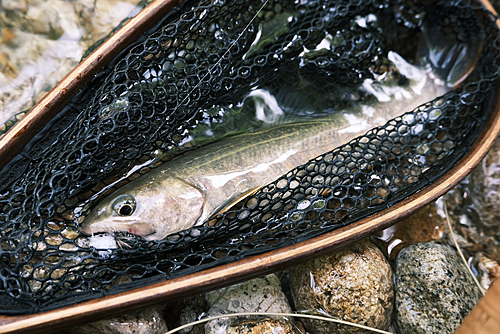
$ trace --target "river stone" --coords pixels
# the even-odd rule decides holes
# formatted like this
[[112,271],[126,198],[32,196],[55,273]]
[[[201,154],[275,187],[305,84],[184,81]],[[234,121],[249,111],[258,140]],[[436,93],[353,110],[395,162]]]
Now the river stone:
[[473,171],[470,175],[468,184],[468,196],[462,196],[465,205],[461,208],[462,214],[460,218],[460,225],[456,227],[457,231],[465,236],[468,241],[473,245],[464,249],[471,254],[477,254],[479,251],[495,261],[500,262],[500,236],[499,232],[500,224],[500,212],[498,209],[500,202],[500,139],[497,139],[485,158],[482,161]]
[[[230,313],[243,312],[261,312],[290,313],[291,309],[285,296],[281,289],[281,282],[275,274],[271,274],[264,277],[251,280],[207,293],[205,297],[210,308],[207,313],[207,317]],[[208,322],[205,326],[205,334],[225,333],[231,327],[244,319],[232,317],[219,319]],[[269,325],[261,325],[265,327]]]
[[476,268],[478,272],[477,277],[480,283],[484,290],[489,289],[492,284],[497,280],[500,279],[500,265],[495,261],[481,254],[479,260],[477,261]]
[[480,164],[472,172],[470,176],[470,182],[469,186],[471,191],[471,199],[481,219],[481,223],[486,227],[493,228],[497,231],[500,224],[500,214],[498,209],[498,205],[500,202],[500,182],[498,181],[500,177],[500,140],[496,140],[493,146]]
[[[182,302],[182,306],[179,317],[179,326],[184,325],[199,320],[200,316],[205,313],[207,307],[205,298],[204,294],[198,295],[186,298]],[[204,328],[203,324],[198,324],[200,325],[191,326],[178,332],[181,334],[204,334]]]
[[232,325],[226,329],[225,333],[228,334],[300,334],[302,333],[291,321],[269,318],[265,318],[261,319],[246,319]]
[[400,252],[396,261],[395,282],[396,297],[395,301],[396,309],[395,325],[400,333],[453,333],[478,301],[480,297],[480,291],[471,278],[465,266],[456,253],[450,246],[429,242],[409,246]]
[[80,326],[74,327],[64,333],[81,334],[158,334],[162,334],[169,330],[162,316],[161,311],[162,307],[158,306],[149,308],[132,313],[125,314],[121,316],[115,317],[109,319],[98,321]]
[[438,203],[434,202],[426,205],[416,212],[413,213],[396,224],[380,232],[371,239],[378,245],[389,260],[394,261],[399,251],[412,244],[420,243],[430,241],[435,241],[441,239],[444,235],[445,230],[447,230],[446,223],[446,219],[443,212],[439,212]]
[[[393,289],[392,270],[381,251],[369,241],[364,240],[326,256],[321,257],[291,268],[290,273],[290,286],[296,310],[316,310],[342,320],[386,330],[389,328],[394,293]],[[312,334],[326,333],[370,333],[355,327],[306,319],[301,319],[305,326]]]

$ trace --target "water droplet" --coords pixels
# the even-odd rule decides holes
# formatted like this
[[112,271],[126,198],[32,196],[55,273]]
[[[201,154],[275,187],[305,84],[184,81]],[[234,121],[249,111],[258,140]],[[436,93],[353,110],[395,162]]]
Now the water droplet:
[[303,210],[309,207],[311,203],[309,200],[305,200],[301,202],[297,205],[297,209],[299,210]]

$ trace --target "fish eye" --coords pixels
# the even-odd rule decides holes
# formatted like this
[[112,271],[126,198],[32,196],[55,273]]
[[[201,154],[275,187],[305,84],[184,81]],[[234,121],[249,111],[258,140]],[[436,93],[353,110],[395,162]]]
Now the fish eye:
[[112,206],[113,210],[117,215],[122,216],[128,216],[132,215],[135,210],[136,206],[136,203],[134,197],[129,195],[122,195],[118,197],[117,197],[113,203]]

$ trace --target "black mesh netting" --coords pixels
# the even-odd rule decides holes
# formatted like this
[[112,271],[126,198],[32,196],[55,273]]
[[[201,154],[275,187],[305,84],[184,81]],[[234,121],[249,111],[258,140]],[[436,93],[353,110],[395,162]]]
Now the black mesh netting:
[[[186,1],[153,31],[128,49],[106,70],[73,99],[72,103],[0,173],[1,258],[0,277],[0,313],[11,314],[37,312],[183,275],[295,243],[346,225],[383,209],[425,187],[444,174],[470,148],[488,116],[499,71],[500,48],[494,19],[479,3],[466,1],[360,0],[268,1],[260,12],[265,0],[206,1]],[[254,87],[265,87],[272,91],[282,86],[307,83],[303,91],[317,94],[316,105],[321,109],[338,109],[351,102],[338,87],[357,87],[366,79],[391,71],[387,51],[396,50],[409,60],[419,49],[418,33],[426,21],[439,25],[442,34],[455,38],[457,43],[475,41],[482,49],[478,62],[465,83],[445,95],[427,103],[342,146],[292,170],[220,216],[214,217],[204,224],[169,236],[162,241],[148,241],[132,235],[125,236],[130,247],[104,252],[88,246],[87,237],[78,230],[78,223],[100,197],[104,189],[133,167],[148,160],[159,150],[175,152],[186,137],[206,117],[215,122],[221,113],[210,113],[216,106],[226,106],[241,100]],[[315,52],[303,52],[314,49],[328,34],[333,37],[332,47]],[[260,26],[268,35],[254,43]],[[366,24],[353,24],[362,17]],[[265,26],[274,26],[271,34]]]

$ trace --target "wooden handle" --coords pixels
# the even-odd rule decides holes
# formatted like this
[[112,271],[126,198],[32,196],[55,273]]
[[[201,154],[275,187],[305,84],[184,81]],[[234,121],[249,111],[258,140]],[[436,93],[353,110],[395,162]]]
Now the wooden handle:
[[487,291],[484,297],[479,302],[465,319],[461,325],[455,333],[456,334],[468,334],[472,333],[479,334],[496,334],[500,333],[500,281],[496,281]]

